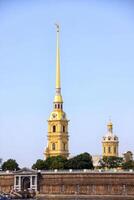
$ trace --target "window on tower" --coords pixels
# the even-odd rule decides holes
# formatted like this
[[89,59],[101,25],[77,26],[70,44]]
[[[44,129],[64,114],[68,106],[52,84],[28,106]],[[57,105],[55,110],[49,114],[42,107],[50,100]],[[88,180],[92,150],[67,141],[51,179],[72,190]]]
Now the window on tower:
[[56,126],[54,124],[53,128],[53,132],[56,132]]
[[114,140],[116,140],[117,139],[115,135]]
[[66,148],[66,143],[63,143],[63,149],[65,152]]
[[57,105],[55,103],[55,109],[57,109]]
[[104,148],[104,154],[105,152],[105,146]]
[[52,150],[55,150],[56,148],[56,146],[54,142],[52,145]]
[[63,132],[65,132],[65,126],[63,126]]
[[60,108],[60,104],[58,104],[58,110]]
[[108,137],[108,141],[109,140],[112,138]]
[[114,147],[114,153],[116,153],[116,147]]
[[108,147],[108,153],[111,153],[111,147]]

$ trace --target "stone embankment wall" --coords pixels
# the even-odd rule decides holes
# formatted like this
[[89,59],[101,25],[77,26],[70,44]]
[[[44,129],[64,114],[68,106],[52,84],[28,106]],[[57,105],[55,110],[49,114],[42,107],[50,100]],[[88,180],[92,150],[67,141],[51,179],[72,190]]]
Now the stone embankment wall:
[[102,172],[98,173],[92,172],[89,173],[85,172],[78,173],[76,172],[64,173],[56,172],[51,173],[41,172],[40,177],[39,186],[40,194],[49,195],[56,194],[67,195],[65,194],[72,195],[120,195],[127,196],[129,195],[134,196],[134,173],[112,173]]
[[[128,197],[130,196],[134,197],[134,172],[127,172],[114,173],[106,172],[82,172],[78,171],[74,172],[47,172],[43,171],[38,174],[38,189],[39,193],[45,196],[58,195],[92,195],[90,196],[99,195],[103,195],[101,196],[109,195],[124,196]],[[14,173],[0,173],[0,192],[4,192],[8,193],[9,192],[13,189],[14,183]]]
[[14,183],[14,177],[12,173],[6,173],[8,174],[4,173],[1,173],[0,176],[0,192],[3,192],[8,193],[12,190],[10,189],[13,189]]

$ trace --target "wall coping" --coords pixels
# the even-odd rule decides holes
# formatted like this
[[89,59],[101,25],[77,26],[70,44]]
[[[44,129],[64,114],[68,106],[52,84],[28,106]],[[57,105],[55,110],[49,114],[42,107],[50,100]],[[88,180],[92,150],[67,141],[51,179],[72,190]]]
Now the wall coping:
[[[30,173],[38,174],[38,173],[43,175],[44,173],[44,175],[47,174],[45,175],[50,174],[99,174],[97,175],[102,174],[116,174],[114,175],[119,174],[130,174],[134,175],[134,170],[118,170],[114,169],[108,170],[86,170],[88,169],[80,170],[71,170],[73,169],[67,170],[58,170],[54,169],[56,170],[33,170],[35,171]],[[9,175],[13,175],[22,174],[22,171],[20,174],[19,171],[10,171],[6,170],[8,171],[0,171],[0,176],[7,175],[7,176]],[[29,174],[28,172],[24,172],[23,174]]]

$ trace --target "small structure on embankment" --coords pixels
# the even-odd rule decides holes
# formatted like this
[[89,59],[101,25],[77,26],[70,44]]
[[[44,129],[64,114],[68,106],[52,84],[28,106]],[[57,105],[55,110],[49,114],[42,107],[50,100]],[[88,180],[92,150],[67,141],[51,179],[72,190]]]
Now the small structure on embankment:
[[9,196],[15,198],[31,197],[35,196],[36,193],[38,189],[37,187],[38,183],[37,182],[38,180],[37,175],[38,177],[38,173],[36,170],[32,170],[27,168],[23,168],[23,169],[16,171],[12,172],[10,171],[2,172],[1,170],[0,175],[0,193],[5,193],[11,195]]

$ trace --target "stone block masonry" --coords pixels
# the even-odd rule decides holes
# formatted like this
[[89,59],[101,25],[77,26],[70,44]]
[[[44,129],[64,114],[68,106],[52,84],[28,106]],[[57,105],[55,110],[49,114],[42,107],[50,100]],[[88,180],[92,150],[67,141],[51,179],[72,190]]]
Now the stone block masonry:
[[52,172],[54,173],[46,172],[42,172],[40,176],[39,189],[40,187],[40,194],[48,195],[59,195],[57,194],[66,195],[103,195],[101,196],[108,195],[115,195],[120,196],[118,195],[125,196],[133,196],[134,198],[134,173],[126,172],[115,173],[105,172],[79,172],[75,171],[77,172]]
[[14,177],[13,173],[5,173],[1,172],[0,175],[0,193],[3,192],[8,193],[13,189],[14,185]]

